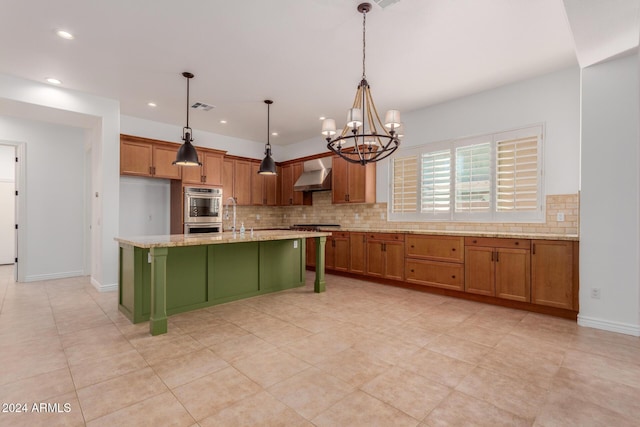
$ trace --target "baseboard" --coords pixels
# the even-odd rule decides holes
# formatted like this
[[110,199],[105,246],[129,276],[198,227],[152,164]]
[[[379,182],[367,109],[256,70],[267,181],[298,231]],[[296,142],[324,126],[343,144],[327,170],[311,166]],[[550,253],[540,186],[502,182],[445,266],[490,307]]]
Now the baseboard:
[[640,337],[640,325],[635,325],[611,321],[583,316],[579,314],[578,317],[577,322],[579,326],[589,327],[633,336]]
[[100,292],[110,292],[117,291],[118,289],[118,283],[103,285],[99,282],[93,277],[91,277],[91,284]]
[[29,275],[25,277],[24,282],[34,282],[39,281],[61,279],[73,277],[84,276],[84,271],[79,270],[77,271],[73,271],[54,273],[35,275]]

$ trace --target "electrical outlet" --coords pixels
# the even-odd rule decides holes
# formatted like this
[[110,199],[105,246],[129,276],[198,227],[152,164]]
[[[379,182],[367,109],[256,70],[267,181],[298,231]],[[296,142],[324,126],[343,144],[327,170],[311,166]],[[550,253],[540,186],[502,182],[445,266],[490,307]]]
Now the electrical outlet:
[[385,215],[384,213],[380,213],[380,219],[383,220],[385,219]]
[[260,220],[261,218],[260,214],[257,214],[256,216],[256,220]]
[[306,214],[303,214],[303,219],[306,219]]
[[601,291],[601,289],[599,288],[591,288],[591,298],[596,299],[600,299]]
[[564,222],[565,220],[565,214],[563,212],[559,212],[558,214],[557,212],[557,222]]
[[359,214],[357,213],[355,213],[355,219],[358,220],[359,218]]
[[295,240],[293,242],[293,248],[296,249],[298,248],[298,242],[299,241]]

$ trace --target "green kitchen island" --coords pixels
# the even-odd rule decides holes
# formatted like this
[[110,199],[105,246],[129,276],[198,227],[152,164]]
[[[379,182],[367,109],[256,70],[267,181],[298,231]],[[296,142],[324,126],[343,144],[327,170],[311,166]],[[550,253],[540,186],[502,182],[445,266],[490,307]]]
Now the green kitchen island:
[[155,335],[167,333],[167,316],[232,301],[305,285],[305,242],[308,237],[315,237],[316,253],[316,271],[314,292],[325,291],[324,268],[324,247],[330,232],[316,232],[281,230],[247,232],[243,235],[231,232],[202,234],[147,236],[114,239],[119,242],[119,310],[134,323],[150,320],[150,334]]

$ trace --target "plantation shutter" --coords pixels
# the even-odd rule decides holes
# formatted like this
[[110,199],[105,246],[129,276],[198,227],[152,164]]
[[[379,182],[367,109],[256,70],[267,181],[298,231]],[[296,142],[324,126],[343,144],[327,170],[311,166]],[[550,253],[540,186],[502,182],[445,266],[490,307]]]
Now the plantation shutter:
[[518,211],[535,211],[539,206],[538,183],[538,135],[497,141],[496,152],[496,185],[497,211],[501,212]]
[[456,150],[455,193],[455,212],[489,212],[491,205],[491,146],[490,142],[459,146]]
[[413,213],[417,212],[418,176],[418,155],[404,157],[397,157],[393,159],[393,184],[392,213]]
[[450,194],[451,190],[451,152],[449,149],[440,151],[422,154],[421,159],[421,213],[437,213],[450,212],[451,200]]

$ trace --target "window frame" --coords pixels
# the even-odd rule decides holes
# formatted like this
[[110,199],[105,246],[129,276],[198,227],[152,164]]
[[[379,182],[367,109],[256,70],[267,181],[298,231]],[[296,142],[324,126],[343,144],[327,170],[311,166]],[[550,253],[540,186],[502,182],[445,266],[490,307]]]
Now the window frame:
[[[522,223],[540,223],[545,222],[546,207],[544,185],[544,151],[545,127],[543,123],[539,123],[509,130],[480,135],[413,146],[405,148],[401,147],[390,160],[389,169],[389,202],[387,208],[387,217],[390,222],[481,222],[488,223],[499,222]],[[537,158],[536,183],[537,205],[535,210],[517,210],[511,211],[499,210],[497,197],[498,193],[498,142],[515,140],[534,136],[537,137],[536,154]],[[477,144],[483,142],[490,142],[490,162],[489,175],[490,201],[489,210],[485,212],[456,212],[456,148]],[[439,152],[447,150],[450,154],[450,171],[449,212],[422,212],[422,155]],[[418,181],[416,187],[417,206],[415,212],[394,212],[394,159],[404,159],[410,157],[416,157]]]

